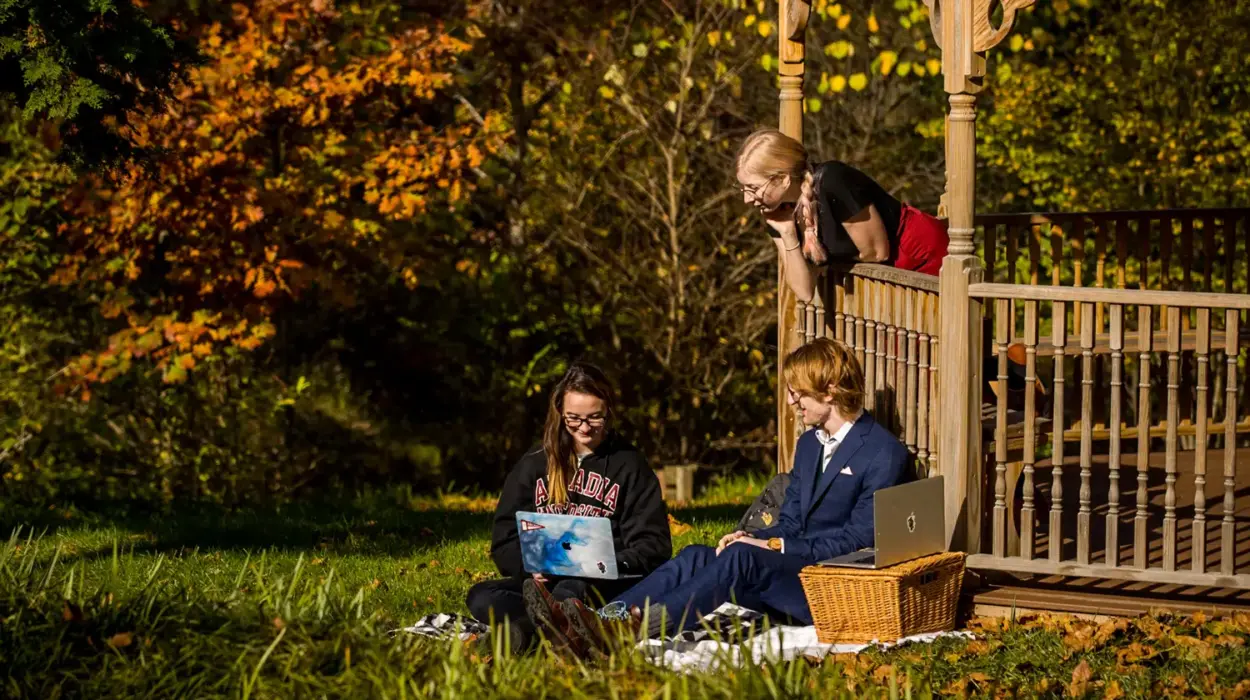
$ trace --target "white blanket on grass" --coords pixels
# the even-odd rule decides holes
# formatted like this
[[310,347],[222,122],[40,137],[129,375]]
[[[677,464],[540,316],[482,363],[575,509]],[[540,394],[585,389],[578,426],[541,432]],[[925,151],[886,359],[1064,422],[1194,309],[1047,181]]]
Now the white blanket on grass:
[[[818,659],[832,653],[858,653],[870,647],[886,648],[909,643],[929,643],[943,636],[974,637],[971,633],[960,631],[917,635],[891,642],[862,644],[825,644],[819,643],[814,626],[766,625],[762,614],[727,603],[702,619],[706,627],[684,631],[667,640],[643,640],[638,646],[653,663],[675,670],[713,670],[724,664],[735,666],[750,663],[786,661],[806,656]],[[396,630],[434,638],[481,639],[489,634],[489,627],[470,618],[445,613],[426,616],[412,626]],[[709,632],[709,628],[720,631],[719,635]]]

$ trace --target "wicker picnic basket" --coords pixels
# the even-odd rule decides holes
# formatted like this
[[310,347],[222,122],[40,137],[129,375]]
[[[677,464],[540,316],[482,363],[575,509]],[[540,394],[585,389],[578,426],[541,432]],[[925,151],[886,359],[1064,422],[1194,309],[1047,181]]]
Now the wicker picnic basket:
[[819,641],[823,643],[858,643],[895,641],[906,636],[954,629],[956,610],[964,575],[964,552],[945,552],[917,559],[879,570],[824,566],[808,566],[801,571],[800,577],[809,605]]

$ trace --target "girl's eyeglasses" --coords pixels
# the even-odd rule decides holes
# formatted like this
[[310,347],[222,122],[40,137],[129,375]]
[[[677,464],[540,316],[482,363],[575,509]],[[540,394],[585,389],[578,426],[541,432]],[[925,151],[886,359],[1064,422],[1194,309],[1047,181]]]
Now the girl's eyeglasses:
[[602,416],[582,417],[569,414],[564,415],[564,421],[569,428],[578,429],[584,424],[588,425],[593,428],[602,427],[605,423],[605,418]]

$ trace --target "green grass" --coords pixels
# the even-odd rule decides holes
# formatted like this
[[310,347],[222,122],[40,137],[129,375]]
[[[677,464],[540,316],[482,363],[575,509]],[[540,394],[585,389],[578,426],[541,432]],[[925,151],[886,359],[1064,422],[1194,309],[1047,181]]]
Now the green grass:
[[[632,651],[604,663],[578,664],[545,653],[516,659],[487,642],[463,644],[387,633],[432,611],[463,611],[464,594],[473,581],[494,575],[488,554],[489,500],[452,494],[438,500],[374,496],[339,505],[231,513],[183,508],[173,515],[104,515],[54,511],[5,515],[3,524],[23,530],[0,548],[0,657],[5,695],[13,697],[673,697],[827,697],[831,695],[925,696],[963,693],[1055,696],[1069,693],[1195,696],[1247,691],[1250,620],[1152,619],[1104,626],[1048,616],[1006,625],[974,621],[979,641],[956,640],[815,662],[765,663],[722,672],[679,674],[656,667]],[[714,497],[674,511],[677,519],[692,526],[675,543],[712,542],[736,521],[757,483],[730,480],[708,490]]]

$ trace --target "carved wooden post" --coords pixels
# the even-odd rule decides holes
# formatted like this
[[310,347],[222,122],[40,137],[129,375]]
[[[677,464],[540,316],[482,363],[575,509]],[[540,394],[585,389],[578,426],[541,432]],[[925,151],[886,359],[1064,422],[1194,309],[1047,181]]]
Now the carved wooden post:
[[[811,0],[782,0],[779,9],[779,98],[780,104],[779,131],[802,142],[804,60],[805,56],[805,35]],[[777,462],[779,471],[787,473],[791,469],[798,428],[793,413],[788,404],[786,387],[781,376],[781,366],[786,355],[798,346],[795,317],[796,296],[785,281],[784,271],[779,258],[778,281],[777,435]]]
[[[930,13],[931,28],[941,51],[945,90],[949,94],[950,110],[946,120],[946,192],[943,198],[949,227],[950,247],[940,273],[941,340],[943,347],[939,360],[940,419],[939,468],[945,477],[948,540],[952,549],[979,553],[982,527],[982,468],[980,416],[982,376],[982,311],[980,302],[969,298],[969,285],[983,281],[983,266],[976,254],[974,239],[975,189],[975,122],[976,95],[982,90],[985,71],[984,52],[1001,42],[1011,28],[1017,11],[1032,4],[1034,0],[926,0]],[[990,11],[997,3],[1004,9],[1000,27],[990,25]]]

